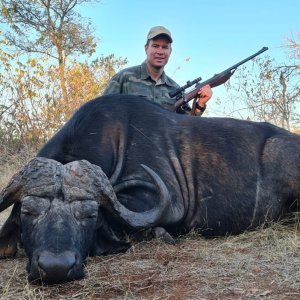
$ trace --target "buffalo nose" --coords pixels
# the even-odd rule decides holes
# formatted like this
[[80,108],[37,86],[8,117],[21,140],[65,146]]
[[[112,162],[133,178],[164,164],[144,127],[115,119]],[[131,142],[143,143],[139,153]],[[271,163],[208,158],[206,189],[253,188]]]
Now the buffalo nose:
[[40,271],[41,279],[48,282],[60,282],[69,280],[68,276],[69,272],[74,266],[76,263],[76,258],[75,254],[69,251],[64,252],[59,254],[55,254],[47,251],[48,252],[42,252],[39,256],[38,260],[38,264]]

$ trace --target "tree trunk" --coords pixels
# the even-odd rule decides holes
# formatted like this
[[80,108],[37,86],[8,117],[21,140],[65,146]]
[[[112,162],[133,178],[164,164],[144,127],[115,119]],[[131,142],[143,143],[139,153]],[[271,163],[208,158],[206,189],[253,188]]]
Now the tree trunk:
[[289,114],[287,106],[286,92],[287,88],[286,84],[286,80],[282,71],[280,74],[280,83],[282,87],[282,93],[281,97],[282,107],[282,112],[281,125],[282,127],[287,129],[290,130],[289,118]]
[[63,101],[64,104],[67,105],[68,109],[68,113],[70,113],[70,108],[68,98],[67,88],[66,86],[65,67],[65,60],[64,58],[62,49],[58,46],[57,45],[58,59],[59,65],[60,83],[62,93]]

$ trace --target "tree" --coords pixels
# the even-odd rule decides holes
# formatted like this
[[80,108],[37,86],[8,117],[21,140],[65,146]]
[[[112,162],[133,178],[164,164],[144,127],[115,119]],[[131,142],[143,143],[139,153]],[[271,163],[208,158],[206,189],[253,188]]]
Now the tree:
[[101,94],[109,79],[121,68],[126,64],[126,59],[116,58],[112,54],[106,57],[102,57],[94,61],[81,63],[74,60],[66,70],[66,76],[69,93],[69,107],[65,106],[58,90],[59,84],[58,75],[59,71],[57,67],[53,65],[47,65],[47,61],[41,61],[34,58],[29,58],[25,61],[21,61],[17,53],[11,54],[6,53],[0,46],[0,86],[2,94],[0,101],[0,143],[15,145],[22,143],[38,144],[44,142],[53,135],[55,131],[65,123],[79,106]]
[[[96,45],[91,34],[90,26],[81,22],[81,18],[75,11],[75,6],[92,1],[50,0],[14,1],[0,0],[1,12],[0,20],[9,24],[3,26],[4,32],[0,30],[0,145],[7,145],[12,151],[17,150],[25,144],[38,145],[44,142],[53,135],[55,131],[64,124],[81,104],[101,94],[110,78],[127,63],[126,59],[116,58],[113,54],[90,61],[91,55],[95,50]],[[74,54],[88,54],[87,59],[80,55],[80,62]]]
[[[295,34],[297,35],[294,37],[288,38],[286,43],[285,46],[285,47],[289,49],[292,57],[297,58],[295,59],[300,60],[300,32]],[[292,67],[300,68],[300,63],[293,65]]]
[[300,101],[300,88],[297,74],[299,74],[297,68],[293,68],[283,65],[279,65],[272,59],[268,57],[262,58],[256,58],[253,62],[252,68],[244,66],[236,71],[234,84],[229,85],[234,94],[233,98],[237,99],[246,106],[246,109],[250,115],[248,117],[254,120],[271,122],[284,128],[290,129],[293,122],[299,119],[296,108]]
[[61,91],[65,104],[68,105],[68,94],[66,82],[66,64],[69,57],[76,54],[86,54],[91,55],[95,50],[96,44],[93,35],[93,31],[90,23],[85,22],[79,13],[75,11],[76,6],[86,3],[94,2],[98,0],[5,0],[1,0],[1,19],[9,28],[6,33],[5,36],[9,43],[18,49],[27,53],[45,54],[56,60],[58,64]]
[[28,60],[21,62],[19,52],[10,54],[5,51],[5,40],[0,40],[0,85],[1,89],[0,108],[0,142],[10,145],[17,145],[19,141],[31,140],[33,141],[38,137],[42,123],[38,116],[40,107],[43,101],[43,87],[46,74],[43,67],[36,59],[28,58]]
[[56,81],[58,69],[52,66],[48,71],[48,80],[46,86],[47,93],[46,93],[44,98],[46,99],[42,108],[42,112],[40,118],[45,121],[45,126],[44,131],[41,135],[46,139],[50,137],[62,124],[68,120],[73,112],[82,104],[102,94],[110,78],[127,63],[126,59],[116,58],[113,54],[105,57],[103,56],[89,63],[88,61],[82,62],[73,61],[66,69],[66,76],[69,93],[69,108],[67,109],[63,104],[61,99],[56,94],[58,82]]

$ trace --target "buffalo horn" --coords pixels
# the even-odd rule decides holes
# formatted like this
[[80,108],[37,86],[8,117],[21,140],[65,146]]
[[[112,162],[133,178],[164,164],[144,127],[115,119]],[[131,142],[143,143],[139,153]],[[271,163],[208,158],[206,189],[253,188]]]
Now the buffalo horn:
[[170,204],[170,194],[166,186],[158,174],[148,167],[144,165],[141,165],[145,171],[149,174],[154,181],[155,185],[140,180],[130,180],[120,184],[114,187],[116,192],[120,191],[125,188],[132,186],[136,186],[141,185],[145,187],[151,188],[155,188],[155,186],[158,191],[159,195],[158,200],[159,198],[158,204],[149,210],[142,212],[135,212],[130,210],[120,203],[117,199],[117,197],[112,197],[109,204],[113,213],[119,217],[122,221],[131,227],[136,228],[141,228],[152,227],[160,221],[161,217]]
[[44,190],[46,193],[50,187],[51,189],[55,183],[58,170],[60,165],[57,161],[40,157],[35,157],[17,173],[13,176],[7,186],[1,191],[0,196],[0,212],[16,202],[20,201],[25,191],[29,190],[33,195],[35,190]]
[[0,212],[4,210],[13,204],[20,199],[20,195],[22,192],[21,185],[20,183],[22,178],[20,173],[14,175],[11,179],[7,186],[1,191],[0,196]]

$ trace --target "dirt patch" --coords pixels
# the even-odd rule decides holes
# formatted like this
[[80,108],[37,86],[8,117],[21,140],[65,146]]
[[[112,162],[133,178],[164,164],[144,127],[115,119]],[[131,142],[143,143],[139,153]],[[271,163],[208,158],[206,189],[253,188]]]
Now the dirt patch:
[[195,233],[177,240],[176,245],[170,245],[155,241],[135,244],[127,253],[109,256],[89,258],[86,267],[86,277],[81,280],[68,283],[50,286],[41,286],[28,284],[26,277],[26,258],[22,250],[16,259],[0,260],[0,289],[1,299],[300,299],[300,238],[297,224],[289,225],[281,225],[277,224],[268,228],[236,236],[214,239],[205,239]]

